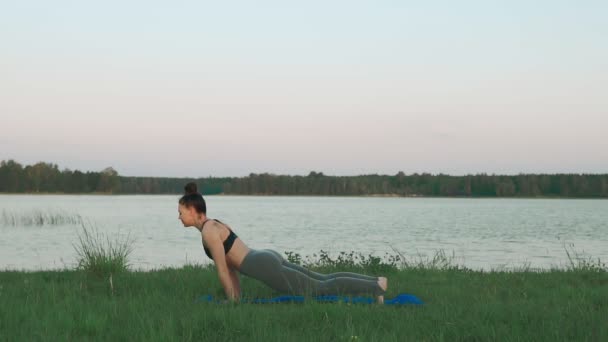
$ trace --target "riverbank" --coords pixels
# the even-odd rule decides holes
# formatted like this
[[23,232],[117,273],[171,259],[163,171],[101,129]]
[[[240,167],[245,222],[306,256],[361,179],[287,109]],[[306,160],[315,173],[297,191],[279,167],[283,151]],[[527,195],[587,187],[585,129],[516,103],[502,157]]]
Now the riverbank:
[[[421,307],[306,303],[302,304],[212,304],[194,302],[202,294],[223,295],[214,267],[188,266],[177,269],[164,269],[146,272],[124,272],[110,276],[70,270],[41,272],[0,271],[0,340],[80,340],[85,339],[166,341],[170,340],[241,341],[417,341],[426,340],[441,341],[474,340],[595,341],[608,340],[608,273],[601,270],[567,270],[540,272],[481,272],[458,269],[437,270],[417,268],[385,271],[389,281],[388,299],[399,293],[413,293],[426,303]],[[243,297],[250,298],[272,296],[272,291],[256,281],[242,276]],[[373,272],[362,267],[351,270],[369,274]],[[323,272],[334,271],[324,267]]]
[[[565,196],[463,196],[439,196],[416,194],[403,195],[395,194],[373,194],[351,195],[324,195],[312,194],[308,195],[304,194],[273,194],[257,193],[253,194],[217,193],[212,194],[203,194],[204,197],[263,197],[312,198],[318,197],[329,198],[376,198],[427,199],[468,199],[501,200],[518,199],[527,200],[594,200],[608,200],[608,197],[587,197]],[[174,196],[177,198],[183,196],[183,193],[122,193],[100,192],[67,193],[63,192],[0,192],[0,195],[13,196],[101,196],[106,197],[119,196],[123,197],[134,196]]]

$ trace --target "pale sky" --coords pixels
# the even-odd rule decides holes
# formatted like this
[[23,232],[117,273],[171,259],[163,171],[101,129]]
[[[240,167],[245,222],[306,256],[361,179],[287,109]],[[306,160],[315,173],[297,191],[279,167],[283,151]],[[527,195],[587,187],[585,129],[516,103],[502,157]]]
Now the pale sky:
[[112,165],[121,175],[186,177],[243,176],[250,173],[307,174],[312,170],[331,175],[386,174],[425,172],[459,175],[470,173],[608,173],[608,38],[608,1],[215,1],[0,1],[0,160],[14,159],[21,163],[52,162],[63,168],[97,171]]

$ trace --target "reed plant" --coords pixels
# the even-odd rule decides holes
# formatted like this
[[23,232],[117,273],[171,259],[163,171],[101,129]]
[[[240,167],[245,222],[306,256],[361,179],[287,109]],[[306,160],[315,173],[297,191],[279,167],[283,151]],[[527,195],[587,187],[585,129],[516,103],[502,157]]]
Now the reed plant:
[[578,251],[575,249],[573,244],[563,245],[568,258],[569,262],[566,268],[572,271],[581,271],[604,272],[608,272],[608,267],[606,263],[601,261],[599,258],[595,259],[582,251]]
[[75,225],[82,224],[83,220],[79,214],[71,213],[61,210],[33,210],[26,212],[20,212],[10,211],[3,209],[0,218],[0,224],[6,226],[11,226],[15,227],[20,226],[33,226],[56,225],[64,225],[71,224]]
[[130,265],[128,256],[132,253],[134,240],[129,235],[121,237],[120,233],[113,237],[102,233],[97,227],[89,223],[82,223],[82,232],[78,234],[78,242],[73,245],[77,255],[77,269],[101,276],[109,275],[127,271]]

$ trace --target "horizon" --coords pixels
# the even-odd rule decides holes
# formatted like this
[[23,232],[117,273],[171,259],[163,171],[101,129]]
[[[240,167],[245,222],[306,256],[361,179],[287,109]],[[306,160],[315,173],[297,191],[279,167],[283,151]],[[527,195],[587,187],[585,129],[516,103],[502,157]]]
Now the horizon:
[[24,1],[5,4],[0,16],[3,52],[0,58],[0,116],[0,160],[14,160],[25,165],[48,160],[69,169],[99,171],[111,165],[121,176],[177,178],[240,177],[255,174],[306,175],[312,171],[339,176],[414,174],[601,174],[608,173],[608,143],[604,131],[608,124],[608,97],[604,88],[608,77],[608,3],[593,0],[582,4],[547,0],[531,3],[516,0],[505,4],[471,1],[455,5],[445,0],[432,3],[343,1],[291,4],[275,1],[223,3],[187,1],[176,4],[107,1],[103,3]]

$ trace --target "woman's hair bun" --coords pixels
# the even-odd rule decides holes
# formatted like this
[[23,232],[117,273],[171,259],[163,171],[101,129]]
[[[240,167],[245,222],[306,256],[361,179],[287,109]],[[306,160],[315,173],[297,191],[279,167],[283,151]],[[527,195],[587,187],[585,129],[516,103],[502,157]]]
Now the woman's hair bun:
[[184,188],[185,192],[185,194],[194,194],[198,193],[197,185],[193,182],[190,182],[186,184]]

